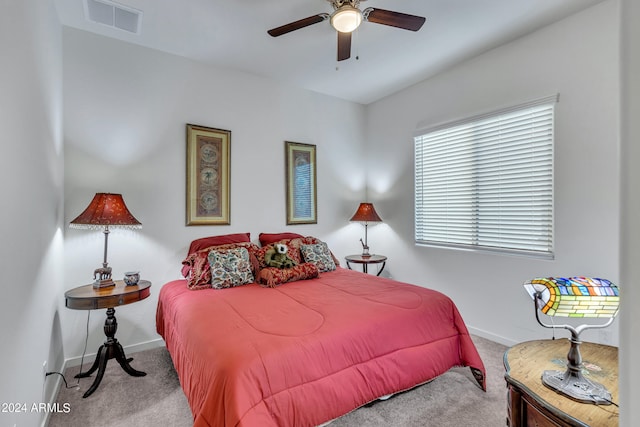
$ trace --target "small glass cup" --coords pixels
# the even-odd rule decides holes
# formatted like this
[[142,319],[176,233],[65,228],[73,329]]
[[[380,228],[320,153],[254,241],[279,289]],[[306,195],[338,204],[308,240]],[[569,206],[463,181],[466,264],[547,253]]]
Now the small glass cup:
[[124,281],[127,286],[130,286],[137,285],[140,277],[139,275],[139,271],[128,271],[130,272],[125,272]]

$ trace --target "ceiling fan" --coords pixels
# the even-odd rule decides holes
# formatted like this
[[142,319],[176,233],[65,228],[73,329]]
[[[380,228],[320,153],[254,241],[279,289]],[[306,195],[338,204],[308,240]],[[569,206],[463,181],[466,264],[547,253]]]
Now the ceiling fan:
[[273,37],[278,37],[285,34],[329,19],[331,24],[337,32],[337,60],[342,61],[351,57],[351,34],[360,24],[363,20],[375,23],[413,31],[418,31],[426,21],[424,17],[369,7],[360,12],[359,3],[367,0],[326,0],[332,4],[334,10],[333,14],[322,13],[292,22],[270,30],[267,33]]

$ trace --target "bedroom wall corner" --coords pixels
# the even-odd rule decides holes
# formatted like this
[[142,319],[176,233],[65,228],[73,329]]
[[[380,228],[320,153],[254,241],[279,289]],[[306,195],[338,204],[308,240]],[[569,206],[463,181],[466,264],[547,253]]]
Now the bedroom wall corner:
[[0,72],[0,184],[3,200],[0,218],[2,242],[0,246],[0,284],[3,294],[3,306],[0,312],[0,334],[3,340],[2,379],[0,383],[0,403],[24,405],[18,409],[7,407],[0,414],[0,426],[39,426],[45,421],[46,412],[32,406],[50,402],[56,390],[54,377],[43,378],[43,362],[49,371],[61,369],[64,358],[59,315],[63,284],[63,248],[62,225],[63,205],[62,82],[62,32],[53,1],[25,0],[3,3],[3,12],[0,18],[0,54],[4,60]]
[[[471,59],[414,86],[368,106],[367,139],[370,144],[367,170],[376,170],[388,177],[385,186],[370,179],[370,192],[389,229],[371,229],[370,239],[386,241],[380,250],[391,255],[387,267],[395,278],[439,290],[453,298],[470,328],[504,344],[549,337],[550,333],[539,326],[533,316],[530,299],[522,287],[523,282],[533,277],[555,275],[593,275],[619,282],[619,219],[620,183],[617,174],[597,172],[619,170],[619,31],[618,0],[607,0],[530,34]],[[413,134],[418,128],[443,123],[550,95],[560,93],[556,114],[555,171],[555,260],[550,261],[512,256],[414,246],[413,216]],[[584,340],[618,345],[618,319],[606,330],[585,332]]]
[[[149,299],[117,309],[119,342],[128,346],[155,340],[155,311],[158,292],[164,283],[177,278],[190,241],[196,238],[229,233],[249,232],[256,243],[259,233],[289,231],[323,238],[340,258],[357,248],[360,229],[347,221],[365,192],[364,163],[360,160],[364,147],[365,106],[297,88],[253,75],[188,60],[181,57],[104,37],[67,27],[63,29],[64,58],[65,180],[65,224],[80,213],[98,191],[122,193],[130,210],[142,223],[143,229],[134,231],[113,230],[109,238],[109,262],[117,279],[128,269],[140,270],[142,277],[153,282]],[[186,123],[231,130],[231,224],[227,226],[185,226],[186,149],[185,128]],[[285,212],[284,140],[317,145],[318,224],[287,226]],[[102,261],[103,233],[68,229],[65,235],[65,267],[66,287],[71,288],[90,282],[92,272]],[[65,349],[70,359],[81,355],[87,314],[67,309],[62,315]],[[88,351],[94,353],[103,339],[104,313],[91,317]]]

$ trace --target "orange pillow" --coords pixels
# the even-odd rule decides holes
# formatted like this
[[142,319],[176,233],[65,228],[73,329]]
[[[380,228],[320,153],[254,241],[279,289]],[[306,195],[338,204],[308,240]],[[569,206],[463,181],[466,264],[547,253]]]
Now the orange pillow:
[[259,241],[261,246],[265,246],[269,244],[274,243],[287,239],[301,238],[305,236],[299,234],[290,232],[285,232],[281,233],[259,233]]
[[234,234],[230,234],[206,237],[198,239],[192,241],[187,255],[202,249],[214,246],[236,243],[251,242],[250,233],[236,233]]

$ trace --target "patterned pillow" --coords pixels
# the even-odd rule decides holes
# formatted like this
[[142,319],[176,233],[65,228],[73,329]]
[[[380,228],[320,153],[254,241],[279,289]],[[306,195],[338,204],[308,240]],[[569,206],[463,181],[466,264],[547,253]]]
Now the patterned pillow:
[[259,248],[254,244],[250,242],[243,243],[237,243],[214,246],[199,250],[191,254],[183,261],[183,265],[189,267],[189,272],[186,277],[187,281],[187,287],[192,290],[211,288],[211,271],[208,260],[208,255],[211,250],[219,250],[241,248],[246,248],[249,253],[252,266],[252,272],[256,276],[260,268],[255,254]]
[[315,244],[303,244],[301,247],[301,253],[304,260],[306,262],[315,264],[320,272],[332,271],[336,269],[336,266],[330,251],[326,243],[324,242],[320,242]]
[[[191,242],[187,256],[188,256],[203,249],[209,248],[213,246],[218,246],[238,243],[251,242],[250,233],[237,233],[233,234],[221,235],[207,237],[194,240]],[[183,266],[181,270],[183,276],[187,278],[191,270],[191,266],[183,263]]]
[[211,272],[211,287],[215,289],[220,289],[238,286],[253,282],[254,278],[251,269],[251,264],[248,250],[242,246],[238,248],[219,250],[211,250],[208,255],[208,259]]
[[259,282],[263,285],[272,288],[284,283],[301,280],[312,279],[318,277],[319,273],[317,266],[311,263],[302,263],[290,268],[281,269],[274,267],[267,267],[260,270],[259,277]]

